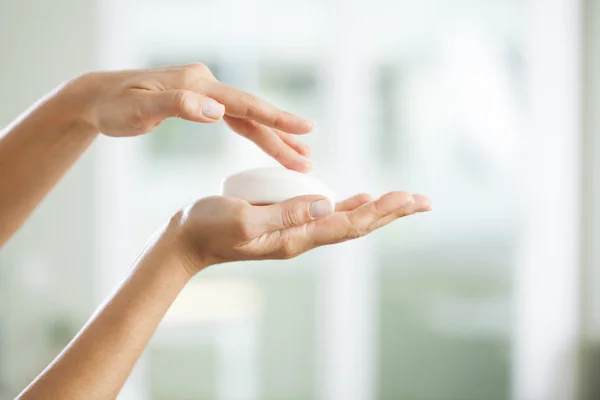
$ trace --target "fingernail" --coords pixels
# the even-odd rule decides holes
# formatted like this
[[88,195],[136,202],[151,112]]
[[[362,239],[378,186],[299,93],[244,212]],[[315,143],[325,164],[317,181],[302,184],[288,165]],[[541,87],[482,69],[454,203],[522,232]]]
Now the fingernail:
[[326,199],[324,199],[314,202],[310,206],[310,213],[313,218],[321,218],[326,216],[332,213],[333,209],[332,205],[330,201]]
[[311,160],[303,156],[297,156],[299,157],[286,164],[286,167],[293,170],[304,173],[307,173],[311,171],[313,167],[313,164]]
[[223,116],[225,111],[225,107],[221,104],[212,99],[208,99],[203,102],[202,108],[202,114],[206,117],[212,119],[218,120]]
[[300,164],[302,164],[302,167],[305,172],[310,172],[313,168],[313,162],[309,159],[305,157],[301,157],[302,160]]

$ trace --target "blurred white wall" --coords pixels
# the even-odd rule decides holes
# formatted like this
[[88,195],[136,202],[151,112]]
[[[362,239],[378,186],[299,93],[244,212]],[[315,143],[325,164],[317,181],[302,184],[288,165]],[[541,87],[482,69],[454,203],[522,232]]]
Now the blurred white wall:
[[[10,394],[2,391],[3,384],[9,384],[11,388],[23,387],[28,379],[33,378],[59,350],[58,346],[49,351],[48,340],[55,339],[57,343],[71,336],[90,315],[98,299],[93,295],[102,294],[116,281],[131,259],[131,252],[137,252],[139,247],[136,240],[147,237],[139,234],[155,222],[141,217],[145,211],[152,214],[152,218],[163,220],[156,210],[172,209],[171,202],[176,203],[188,195],[196,196],[199,184],[198,169],[185,170],[181,165],[187,164],[162,164],[156,170],[149,170],[148,180],[138,180],[138,186],[146,190],[134,191],[137,196],[155,194],[149,210],[134,209],[135,196],[133,194],[129,198],[112,198],[112,204],[99,206],[94,190],[98,190],[97,178],[99,174],[113,183],[118,171],[104,170],[101,175],[97,170],[100,165],[108,165],[120,155],[132,163],[139,162],[130,156],[143,146],[137,140],[131,149],[125,140],[107,146],[103,153],[102,147],[88,152],[41,206],[28,223],[0,253],[0,399]],[[176,6],[167,1],[131,2],[112,0],[3,0],[0,2],[0,127],[7,124],[34,101],[57,84],[90,68],[142,66],[128,61],[142,59],[146,52],[150,55],[167,55],[172,53],[194,57],[210,54],[214,49],[208,48],[207,53],[195,53],[206,42],[221,43],[214,38],[222,34],[222,30],[234,35],[235,22],[224,26],[218,18],[212,18],[208,23],[216,26],[208,31],[195,28],[196,14],[194,11],[204,7],[200,2],[178,1]],[[409,313],[395,308],[380,318],[385,322],[393,315],[398,317],[398,325],[373,327],[393,336],[399,335],[398,343],[389,342],[388,347],[382,347],[383,356],[370,354],[373,344],[366,345],[361,359],[370,364],[372,357],[383,357],[389,353],[393,355],[388,357],[410,364],[410,369],[402,370],[395,363],[385,371],[388,380],[406,380],[411,385],[425,350],[429,350],[431,343],[438,345],[425,355],[431,357],[430,364],[420,364],[428,374],[422,383],[417,382],[418,393],[431,393],[430,390],[435,387],[441,394],[429,398],[442,398],[458,388],[462,394],[475,389],[472,386],[486,387],[480,382],[474,385],[473,371],[485,370],[483,360],[489,363],[491,358],[488,354],[497,354],[477,351],[477,342],[483,343],[481,348],[495,350],[498,341],[501,350],[505,340],[515,334],[511,330],[509,333],[501,330],[509,319],[502,317],[502,312],[494,313],[485,307],[482,320],[500,323],[498,338],[485,342],[486,336],[468,324],[461,325],[461,319],[455,320],[456,315],[446,310],[452,310],[452,301],[477,303],[478,297],[469,294],[462,285],[480,285],[471,279],[477,278],[477,274],[494,272],[495,263],[470,263],[464,260],[466,252],[460,253],[461,246],[476,251],[482,243],[460,234],[469,231],[469,226],[485,226],[483,230],[472,230],[478,234],[493,231],[492,221],[487,219],[491,214],[498,214],[497,219],[503,222],[515,216],[505,214],[511,212],[515,193],[507,193],[505,200],[499,191],[482,185],[487,197],[475,197],[475,202],[462,180],[456,185],[443,185],[440,177],[431,185],[437,212],[418,222],[423,225],[428,220],[431,228],[427,235],[433,237],[438,234],[440,242],[431,247],[429,253],[439,253],[444,267],[453,273],[461,272],[461,266],[469,270],[464,274],[458,274],[452,282],[459,282],[460,285],[448,284],[444,281],[452,274],[445,276],[442,268],[432,269],[430,275],[424,275],[423,288],[415,286],[418,294],[406,297],[405,304]],[[562,242],[562,237],[570,235],[553,227],[567,226],[568,230],[576,226],[572,221],[577,215],[573,208],[577,206],[570,203],[570,199],[578,199],[578,194],[570,193],[563,198],[560,185],[564,184],[566,187],[578,187],[569,181],[576,178],[577,160],[561,158],[576,145],[576,129],[567,132],[561,128],[571,127],[570,122],[561,119],[564,115],[560,107],[564,93],[557,93],[554,79],[544,80],[538,77],[536,84],[541,89],[536,95],[539,102],[550,90],[549,103],[543,103],[557,113],[546,112],[543,106],[537,110],[542,125],[555,135],[554,139],[559,139],[550,144],[556,152],[541,160],[549,163],[560,179],[542,169],[538,178],[546,174],[548,180],[539,183],[534,177],[532,190],[536,196],[551,192],[551,197],[543,198],[543,209],[537,208],[536,197],[527,199],[532,211],[527,218],[532,218],[539,235],[531,235],[528,256],[533,258],[525,266],[536,266],[533,274],[523,275],[522,271],[515,271],[515,279],[528,278],[526,284],[531,286],[521,286],[522,290],[514,302],[516,307],[531,306],[526,310],[540,311],[542,322],[531,321],[526,312],[522,312],[520,347],[517,346],[516,356],[515,381],[519,382],[515,391],[516,399],[521,393],[548,393],[547,384],[555,377],[543,369],[544,363],[536,355],[545,353],[553,361],[546,364],[569,375],[571,369],[553,357],[561,350],[561,330],[552,332],[559,335],[546,335],[547,326],[556,326],[566,330],[569,342],[573,339],[573,322],[577,311],[570,308],[576,300],[574,297],[578,295],[574,285],[566,288],[561,280],[564,276],[571,285],[576,277],[577,264],[568,265],[572,252],[577,252],[576,246],[579,244],[573,234],[568,241]],[[582,14],[586,16],[586,80],[584,101],[585,101],[584,128],[586,133],[584,146],[586,159],[584,166],[583,203],[585,208],[582,218],[584,228],[584,268],[583,286],[585,291],[583,333],[593,348],[600,337],[598,269],[600,271],[600,250],[593,244],[600,237],[600,214],[592,208],[600,200],[600,164],[593,157],[600,152],[600,140],[596,134],[600,128],[600,117],[594,106],[600,104],[600,80],[594,77],[600,72],[600,41],[594,39],[600,37],[600,4],[594,0],[583,1],[586,7]],[[405,56],[406,51],[400,51],[401,43],[412,43],[419,36],[413,32],[429,31],[429,24],[418,22],[423,20],[418,18],[420,7],[428,12],[423,14],[432,17],[431,21],[447,20],[461,3],[466,10],[468,4],[484,4],[476,1],[445,2],[447,9],[440,10],[434,7],[436,1],[414,3],[407,1],[397,2],[406,5],[406,9],[413,13],[407,22],[414,22],[402,24],[402,34],[397,34],[395,23],[398,16],[391,12],[380,16],[381,10],[369,3],[359,2],[366,9],[372,14],[365,14],[368,20],[377,22],[374,26],[391,33],[376,41],[377,35],[362,44],[374,65],[381,61],[392,62]],[[318,25],[330,29],[330,24],[315,24],[318,27],[303,30],[305,20],[311,19],[311,22],[325,20],[329,14],[316,8],[319,12],[309,12],[312,9],[305,6],[311,1],[282,2],[276,5],[284,11],[289,7],[303,17],[294,18],[292,26],[287,27],[293,38],[306,45],[294,46],[295,40],[287,40],[281,31],[278,35],[273,35],[272,25],[262,24],[257,40],[245,38],[232,54],[221,55],[225,60],[237,55],[242,63],[250,58],[247,54],[237,54],[240,47],[253,40],[260,43],[269,41],[268,36],[277,36],[270,54],[267,48],[263,49],[265,53],[277,56],[275,64],[278,67],[283,58],[309,60],[314,49],[310,38],[321,35]],[[406,339],[407,332],[410,333],[411,311],[424,321],[423,326],[427,323],[427,309],[420,304],[427,304],[427,293],[450,293],[439,302],[449,307],[442,309],[441,315],[447,319],[451,327],[471,334],[452,341],[445,336],[447,333],[433,329],[425,332],[433,335],[431,341],[419,342],[413,338]],[[428,139],[434,141],[432,146],[422,146],[419,154],[422,168],[406,169],[411,177],[424,176],[420,169],[446,173],[461,179],[462,175],[440,166],[440,158],[432,157],[433,150],[461,159],[463,155],[450,145],[454,143],[454,136],[434,136],[437,130]],[[329,372],[342,371],[337,375],[349,382],[340,389],[332,385],[330,393],[347,393],[356,389],[364,391],[363,397],[375,383],[367,380],[377,378],[375,375],[381,371],[373,371],[373,377],[365,376],[364,380],[349,380],[346,376],[360,376],[361,373],[355,365],[339,366],[344,357],[337,358],[338,363],[325,364]],[[536,19],[544,27],[550,21],[560,27],[563,21],[561,12],[571,10],[563,4],[577,5],[580,1],[552,0],[553,9],[544,0],[522,2],[527,4],[537,4],[539,13]],[[472,129],[473,139],[498,151],[497,141],[490,139],[490,132],[497,132],[497,139],[507,140],[505,125],[494,122],[493,130],[485,125]],[[403,291],[411,290],[411,275],[405,272],[410,267],[410,260],[398,257],[393,252],[389,257],[396,264],[406,263],[393,269],[404,273],[398,279],[390,282],[407,285],[403,287],[393,287],[393,294],[401,297]],[[291,352],[291,357],[272,357],[271,369],[288,371],[282,365],[295,365],[295,377],[300,375],[298,365],[312,365],[312,357],[297,361],[301,357]],[[427,86],[415,86],[414,91],[396,95],[406,95],[406,101],[411,103],[414,109],[417,102],[413,100],[422,98],[424,103],[440,100],[439,94],[444,92],[444,86],[439,91],[428,92],[422,89]],[[288,289],[300,287],[302,289],[299,277],[288,267],[280,274],[287,277],[289,286],[279,284],[286,281],[273,279],[273,287]],[[286,316],[278,315],[270,326],[271,334],[265,342],[276,337],[287,346],[289,338],[295,338],[293,335],[286,336],[275,330],[275,324],[283,326]],[[555,44],[543,28],[536,34],[543,46],[543,55],[555,55]],[[157,19],[141,18],[136,24],[130,24],[131,11],[126,4],[133,3],[147,12],[146,17],[156,16]],[[289,375],[286,371],[280,380],[284,389],[297,391],[299,387],[308,387],[307,393],[313,393],[313,388],[310,387],[312,375],[308,374],[306,385],[302,379],[297,379],[301,383],[285,386],[285,380]],[[283,304],[287,314],[291,306],[284,299],[293,299],[293,294],[286,290],[274,292],[272,303]],[[540,72],[548,72],[553,77],[565,78],[560,74],[565,65],[553,64],[547,70],[541,61],[543,57],[537,60]],[[240,18],[240,32],[244,32],[247,26],[256,25],[256,20],[239,11],[233,18]],[[114,232],[98,226],[98,217],[108,216],[127,228],[114,224]],[[307,311],[311,302],[303,303],[300,300],[296,309],[298,314],[312,324],[312,311]],[[459,378],[451,382],[439,382],[447,372],[462,371],[470,379],[462,381]],[[501,15],[504,8],[509,2],[494,2],[489,8],[483,7],[490,14]],[[489,275],[502,288],[504,274],[509,274],[509,264],[498,268],[498,275]],[[480,248],[486,258],[501,258],[505,252],[501,246],[494,254],[488,246]],[[535,141],[544,142],[547,131],[543,129],[531,138],[531,152],[538,151]],[[425,121],[439,122],[439,118],[430,111],[435,106],[421,107]],[[271,361],[263,359],[260,373],[276,385],[278,380],[267,373]],[[129,173],[128,177],[120,177],[115,187],[127,187],[128,179],[135,180],[144,174]],[[522,32],[514,25],[520,24],[518,18],[511,18],[511,25],[504,29],[510,31],[508,36],[518,36]],[[558,316],[541,301],[545,297],[554,301],[563,312]],[[111,17],[101,21],[104,15],[98,6],[110,4],[116,10]],[[329,352],[318,350],[334,361],[332,354],[349,343],[339,341],[338,346],[329,345]],[[217,3],[208,8],[217,16],[230,6],[228,3]],[[338,320],[329,321],[329,330],[344,334],[344,326]],[[415,140],[428,137],[422,134],[427,124],[415,124]],[[453,199],[457,199],[455,203],[464,204],[464,212],[452,212],[455,208],[444,209],[444,205],[452,204]],[[473,59],[467,59],[469,54],[473,56],[469,46],[465,53],[458,54],[468,66],[478,59],[474,56]],[[475,361],[466,366],[457,365],[475,355],[480,355],[483,368]],[[568,58],[572,54],[569,43],[561,42],[561,54]],[[352,82],[357,65],[339,75]],[[364,317],[352,321],[374,321],[379,317],[368,314],[374,310],[361,314]],[[511,181],[514,166],[502,163],[502,168]],[[499,291],[502,301],[512,300],[512,290]],[[489,107],[490,98],[482,95],[473,96],[473,99],[482,99],[481,105]],[[163,11],[170,11],[172,15],[186,15],[182,24],[182,18],[164,18]],[[397,243],[398,237],[406,238],[388,231],[387,241]],[[98,244],[117,249],[113,253],[98,251]],[[195,358],[191,370],[200,374],[207,371],[201,369]],[[332,308],[339,316],[344,311],[344,302],[337,298],[340,308]],[[223,275],[239,276],[242,270],[229,269]],[[164,196],[163,200],[156,193],[174,191],[178,196]],[[466,322],[476,319],[470,310],[464,313]],[[431,289],[428,285],[435,283],[447,284],[442,289]],[[123,214],[130,215],[130,225],[118,218]],[[494,382],[503,378],[504,370],[492,376]],[[258,12],[253,2],[244,3],[244,7]],[[452,99],[440,102],[441,109],[446,110]],[[415,262],[415,270],[427,270],[427,266]],[[550,29],[559,40],[565,40],[558,30]],[[185,366],[183,357],[175,358],[177,366]],[[432,367],[439,364],[448,368],[432,372]],[[368,326],[362,333],[367,337],[373,334]],[[348,60],[352,58],[352,48],[345,49]],[[462,106],[466,95],[453,102]],[[498,208],[484,208],[496,200]],[[224,172],[212,170],[217,180]],[[446,200],[444,194],[452,190],[452,199]],[[431,82],[430,75],[425,72],[423,81]],[[550,271],[550,286],[543,286]],[[300,294],[312,299],[309,289]],[[412,157],[416,157],[415,147],[409,148]],[[494,368],[504,365],[496,361],[491,371],[496,371]],[[275,391],[274,399],[286,396]],[[344,87],[344,81],[340,80],[334,86]],[[453,256],[465,265],[451,262]],[[283,24],[287,21],[275,18],[275,23]],[[119,43],[116,50],[106,44]],[[588,368],[593,381],[593,373],[598,369]],[[125,241],[128,243],[117,248],[115,244]],[[558,222],[552,213],[561,213]],[[452,95],[462,94],[462,90],[448,93]],[[359,104],[350,104],[345,109],[352,109]],[[510,143],[505,147],[512,151],[514,143]],[[62,314],[67,325],[60,325]],[[588,352],[593,363],[595,352]],[[124,21],[122,30],[114,28]],[[27,351],[23,351],[23,343],[29,344]],[[165,26],[156,27],[163,18]],[[516,108],[523,105],[513,99]],[[571,118],[576,110],[567,110]],[[446,134],[444,127],[439,127],[439,132]],[[356,146],[359,142],[348,143],[347,146]],[[404,108],[398,108],[395,112],[399,115]],[[566,176],[562,167],[566,165],[568,169]],[[330,342],[335,341],[337,336],[331,335]],[[495,82],[500,82],[494,74],[491,74]],[[382,268],[373,260],[373,267]],[[99,285],[98,281],[101,278],[107,281]],[[194,26],[187,31],[182,26]],[[372,34],[379,31],[374,28],[369,31]],[[414,349],[416,356],[406,350]],[[410,76],[399,75],[409,81]],[[120,235],[106,235],[118,231]],[[409,247],[407,243],[395,247]],[[215,367],[208,365],[207,370],[213,370]],[[145,46],[136,46],[137,40]],[[535,183],[544,186],[539,190]],[[465,70],[460,63],[458,70]],[[552,257],[557,254],[567,257]],[[467,33],[470,38],[476,34]],[[99,159],[106,155],[106,158],[99,162]],[[327,371],[319,371],[319,374],[325,374]],[[303,347],[294,343],[302,351]],[[354,119],[360,110],[353,114]],[[156,365],[168,363],[155,362]],[[424,258],[422,254],[418,254],[419,258]],[[294,316],[294,321],[298,321],[298,317]],[[552,155],[559,154],[558,159]],[[403,305],[401,302],[391,304]],[[414,335],[418,338],[425,335]],[[320,61],[320,53],[316,52]],[[250,86],[247,79],[245,85]],[[562,125],[554,123],[562,121]],[[127,397],[127,398],[144,398],[142,397]],[[407,46],[407,49],[412,49],[412,46]],[[141,171],[144,166],[138,166]],[[338,15],[337,9],[333,14]],[[437,164],[430,161],[437,160]]]
[[[13,382],[16,377],[33,376],[56,354],[47,354],[48,329],[59,335],[65,330],[76,329],[92,312],[92,273],[94,265],[93,233],[94,197],[92,181],[94,164],[94,150],[87,153],[44,202],[24,227],[0,252],[0,329],[5,330],[0,337],[8,340],[0,343],[0,366],[3,378],[12,386],[22,386],[27,382]],[[84,71],[94,68],[95,63],[96,21],[96,2],[91,0],[20,0],[0,2],[0,126],[5,126],[40,97],[62,82]],[[79,325],[62,325],[58,317],[64,314],[66,322],[78,317]],[[28,343],[27,352],[21,348],[23,343]],[[2,391],[0,381],[0,397],[5,398]],[[19,344],[11,342],[18,337]]]

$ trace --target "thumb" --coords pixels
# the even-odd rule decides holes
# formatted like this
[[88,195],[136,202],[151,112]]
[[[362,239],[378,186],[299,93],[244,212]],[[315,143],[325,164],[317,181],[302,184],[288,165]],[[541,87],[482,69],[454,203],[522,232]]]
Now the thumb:
[[168,91],[152,92],[149,93],[147,108],[149,114],[160,119],[165,119],[169,117],[176,117],[195,122],[208,123],[219,121],[223,116],[225,112],[225,107],[213,99],[198,93],[187,90],[166,90]]
[[256,207],[260,221],[260,234],[281,230],[304,225],[318,219],[324,218],[333,213],[334,209],[332,202],[328,199],[322,196],[314,195],[307,195],[293,198],[280,203],[273,204],[268,206],[260,206]]

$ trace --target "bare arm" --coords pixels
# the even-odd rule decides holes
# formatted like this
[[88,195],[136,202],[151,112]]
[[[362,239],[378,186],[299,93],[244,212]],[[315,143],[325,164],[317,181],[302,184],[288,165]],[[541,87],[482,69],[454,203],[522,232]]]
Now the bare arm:
[[[63,98],[54,94],[41,102],[9,127],[0,139],[0,246],[2,246],[23,223],[33,210],[72,165],[89,146],[97,135],[93,127],[73,117],[75,109],[70,109]],[[63,110],[72,110],[66,114]]]
[[134,136],[150,132],[166,118],[177,117],[200,123],[214,123],[224,118],[232,130],[252,141],[286,167],[302,171],[310,170],[310,161],[305,157],[309,151],[308,147],[295,139],[292,135],[311,132],[312,124],[305,120],[280,110],[253,96],[218,82],[207,68],[200,64],[142,70],[90,73],[75,79],[48,96],[6,129],[0,137],[0,247],[4,244],[24,222],[45,196],[86,149],[100,132],[110,136]]
[[429,200],[422,196],[399,192],[392,192],[375,201],[362,194],[337,205],[336,211],[320,207],[318,215],[311,215],[311,204],[324,199],[319,196],[305,196],[269,206],[254,206],[237,199],[225,197],[212,197],[201,200],[191,207],[177,214],[142,256],[119,289],[57,358],[18,398],[27,400],[34,399],[86,400],[115,398],[160,321],[173,301],[191,277],[209,265],[232,261],[255,259],[275,259],[290,258],[316,247],[353,239],[366,234],[401,217],[430,209]]
[[172,231],[167,229],[164,236],[142,256],[118,290],[89,322],[72,342],[42,374],[21,394],[20,399],[107,399],[115,398],[157,326],[171,304],[190,278],[189,274],[179,265],[172,247]]

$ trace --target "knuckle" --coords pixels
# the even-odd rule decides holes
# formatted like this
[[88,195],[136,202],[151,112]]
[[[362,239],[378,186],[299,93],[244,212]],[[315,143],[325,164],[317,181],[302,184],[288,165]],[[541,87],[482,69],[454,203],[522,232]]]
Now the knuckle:
[[405,192],[399,192],[398,194],[399,202],[402,204],[406,204],[410,203],[413,199],[413,197],[411,193]]
[[245,113],[244,113],[246,118],[251,118],[255,116],[256,114],[256,110],[255,108],[258,101],[258,98],[254,95],[250,93],[244,93],[242,96],[242,102],[245,106]]
[[72,80],[66,85],[70,87],[74,86],[91,87],[101,81],[107,78],[108,73],[104,72],[93,71],[91,72],[86,72],[72,79]]
[[190,86],[193,82],[197,80],[199,77],[198,71],[195,68],[187,66],[181,70],[180,74],[181,84],[186,87]]
[[283,226],[290,227],[301,225],[303,220],[300,214],[295,210],[285,210],[282,214],[282,218]]
[[345,234],[344,235],[344,240],[350,240],[359,238],[363,236],[367,233],[355,220],[349,217],[348,218],[348,222]]
[[258,99],[254,94],[245,92],[243,95],[243,99],[245,102],[250,104],[253,103],[257,102]]
[[173,104],[174,110],[176,110],[177,115],[175,116],[180,117],[185,108],[185,103],[188,93],[187,91],[183,90],[177,90],[174,92],[173,99]]
[[274,127],[281,127],[283,124],[283,116],[280,112],[278,113],[277,113],[272,122]]
[[272,158],[276,160],[280,160],[283,159],[284,153],[281,147],[282,146],[277,146],[277,147],[271,150],[270,154]]
[[350,240],[359,238],[363,236],[364,236],[364,234],[362,230],[355,226],[349,226],[347,230],[344,238]]
[[367,194],[369,193],[361,193],[356,196],[357,200],[361,201],[362,202],[367,202],[371,200],[371,195]]
[[189,67],[202,74],[206,73],[211,70],[205,65],[206,64],[196,62],[198,63],[193,63],[189,65]]

